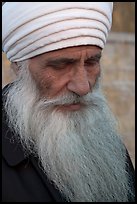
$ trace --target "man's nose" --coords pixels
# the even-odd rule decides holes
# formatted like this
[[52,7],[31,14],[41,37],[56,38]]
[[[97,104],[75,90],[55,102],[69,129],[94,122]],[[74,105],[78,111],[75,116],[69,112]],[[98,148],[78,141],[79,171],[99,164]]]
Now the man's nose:
[[72,74],[74,75],[72,75],[70,80],[67,85],[68,90],[77,94],[80,96],[86,95],[87,94],[91,91],[90,84],[86,69],[84,67],[82,68],[77,69],[77,71]]

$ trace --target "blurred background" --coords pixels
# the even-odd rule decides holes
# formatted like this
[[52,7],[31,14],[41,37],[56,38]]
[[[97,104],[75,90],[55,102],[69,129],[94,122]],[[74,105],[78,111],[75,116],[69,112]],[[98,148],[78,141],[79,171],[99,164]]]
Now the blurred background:
[[[102,65],[102,87],[107,98],[110,106],[117,119],[119,126],[119,131],[121,134],[124,142],[128,150],[134,165],[135,165],[135,2],[114,2],[113,20],[112,29],[109,35],[106,47],[104,49],[102,59],[101,61]],[[2,87],[3,87],[12,80],[12,74],[9,66],[10,64],[6,57],[2,52]]]
[[105,47],[102,59],[103,83],[103,88],[111,108],[115,115],[118,121],[119,125],[119,130],[123,138],[125,144],[129,152],[132,159],[134,166],[135,164],[135,2],[114,2],[113,22],[111,31],[106,47]]

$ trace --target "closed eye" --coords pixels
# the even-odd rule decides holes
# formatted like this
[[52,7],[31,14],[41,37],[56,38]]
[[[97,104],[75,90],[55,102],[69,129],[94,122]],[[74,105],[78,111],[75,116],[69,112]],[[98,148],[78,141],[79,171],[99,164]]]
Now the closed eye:
[[91,66],[92,65],[93,66],[99,64],[101,56],[101,54],[96,54],[98,55],[92,56],[89,58],[84,62],[85,64],[85,66]]
[[51,67],[58,70],[59,69],[64,69],[64,68],[77,62],[77,61],[78,60],[74,59],[69,58],[71,59],[67,58],[60,58],[62,59],[49,60],[46,64],[46,66]]
[[87,60],[85,63],[86,66],[94,65],[93,66],[97,64],[98,62],[99,61],[91,60]]

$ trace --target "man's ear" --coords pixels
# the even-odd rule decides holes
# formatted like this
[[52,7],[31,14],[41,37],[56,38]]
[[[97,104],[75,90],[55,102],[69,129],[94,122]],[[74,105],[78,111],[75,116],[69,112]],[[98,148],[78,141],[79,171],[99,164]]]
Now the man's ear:
[[12,62],[10,66],[13,71],[15,75],[18,75],[19,69],[18,63],[16,62]]

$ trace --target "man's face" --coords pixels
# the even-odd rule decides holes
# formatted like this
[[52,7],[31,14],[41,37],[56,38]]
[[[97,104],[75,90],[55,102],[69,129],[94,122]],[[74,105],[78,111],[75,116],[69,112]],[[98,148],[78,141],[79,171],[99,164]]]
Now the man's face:
[[[94,46],[77,46],[79,47],[74,47],[51,52],[37,56],[29,60],[29,69],[32,76],[40,93],[40,97],[45,97],[49,99],[55,98],[63,94],[74,93],[79,96],[83,96],[87,94],[91,91],[94,86],[97,79],[100,73],[100,68],[101,48]],[[74,104],[65,105],[58,107],[63,110],[67,110],[71,111],[80,110],[83,105],[80,103],[76,103]]]

